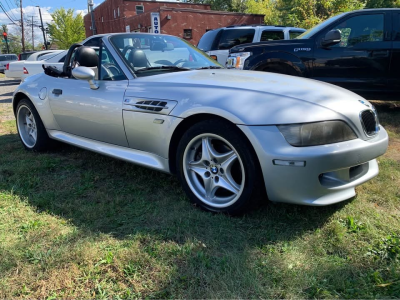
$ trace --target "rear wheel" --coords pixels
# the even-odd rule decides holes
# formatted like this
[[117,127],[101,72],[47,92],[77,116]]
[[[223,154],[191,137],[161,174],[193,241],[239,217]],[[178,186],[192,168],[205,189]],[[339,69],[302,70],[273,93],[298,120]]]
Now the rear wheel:
[[182,138],[178,147],[177,158],[177,168],[179,177],[184,189],[192,201],[202,208],[209,211],[226,213],[234,215],[241,214],[254,205],[257,201],[263,186],[263,182],[257,159],[251,145],[236,126],[220,120],[208,120],[199,123],[189,128]]
[[23,99],[17,104],[16,115],[16,122],[18,133],[22,143],[26,149],[36,151],[42,151],[47,150],[52,143],[40,118],[40,117],[32,103],[27,99]]

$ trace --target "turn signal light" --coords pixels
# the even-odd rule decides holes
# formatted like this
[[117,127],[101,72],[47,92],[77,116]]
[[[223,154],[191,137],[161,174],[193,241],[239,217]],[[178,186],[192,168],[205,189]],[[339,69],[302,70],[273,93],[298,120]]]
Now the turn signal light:
[[217,61],[217,56],[215,55],[210,55],[211,58]]
[[23,74],[29,74],[28,70],[24,67],[23,70]]

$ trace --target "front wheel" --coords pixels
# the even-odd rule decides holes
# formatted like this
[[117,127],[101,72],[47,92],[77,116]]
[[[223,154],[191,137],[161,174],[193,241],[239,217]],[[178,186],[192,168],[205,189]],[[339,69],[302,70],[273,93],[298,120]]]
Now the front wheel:
[[202,208],[209,211],[226,213],[234,215],[241,214],[254,205],[262,189],[262,177],[257,158],[250,144],[243,134],[237,127],[222,120],[208,120],[199,123],[189,128],[180,141],[177,153],[177,164],[178,175],[185,191],[193,202]]

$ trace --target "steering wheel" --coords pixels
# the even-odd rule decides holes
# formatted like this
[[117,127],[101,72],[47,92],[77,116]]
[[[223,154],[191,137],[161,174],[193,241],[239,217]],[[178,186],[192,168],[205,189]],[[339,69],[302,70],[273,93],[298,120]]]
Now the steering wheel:
[[[102,80],[114,80],[114,76],[110,70],[102,64],[101,67],[101,78],[98,79]],[[106,74],[105,76],[102,74]]]
[[180,63],[184,62],[188,62],[188,60],[186,59],[180,59],[174,62],[176,63],[172,64],[175,65],[175,66],[179,64]]
[[104,67],[114,75],[112,76],[116,76],[121,74],[120,70],[114,65],[116,64],[110,63],[106,63],[102,65],[104,66]]
[[138,48],[133,46],[127,45],[129,46],[125,46],[122,52],[123,57],[125,57],[125,56],[129,49],[138,49]]

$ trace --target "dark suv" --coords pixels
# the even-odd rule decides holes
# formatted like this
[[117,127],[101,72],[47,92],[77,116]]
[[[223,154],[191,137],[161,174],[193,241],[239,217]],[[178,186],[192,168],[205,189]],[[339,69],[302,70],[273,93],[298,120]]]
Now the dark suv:
[[307,31],[293,40],[264,42],[242,45],[232,48],[226,66],[230,68],[249,70],[266,71],[306,77],[333,83],[354,91],[364,92],[375,91],[399,91],[400,85],[400,9],[366,9],[341,14],[333,17]]

